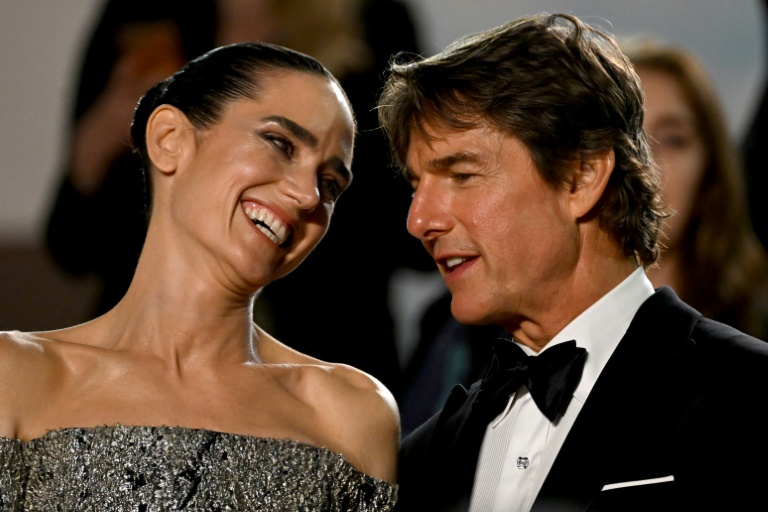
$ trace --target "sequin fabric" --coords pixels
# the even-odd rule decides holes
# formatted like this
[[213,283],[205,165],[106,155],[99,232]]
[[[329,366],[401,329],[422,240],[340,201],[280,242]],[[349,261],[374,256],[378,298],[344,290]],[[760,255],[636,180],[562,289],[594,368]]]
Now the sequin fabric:
[[105,426],[54,430],[39,438],[28,441],[0,438],[0,511],[23,511],[155,512],[164,511],[268,511],[273,512],[346,511],[371,512],[392,510],[396,499],[397,487],[356,470],[340,454],[308,444],[289,440],[252,437],[204,430],[175,427],[147,427]]

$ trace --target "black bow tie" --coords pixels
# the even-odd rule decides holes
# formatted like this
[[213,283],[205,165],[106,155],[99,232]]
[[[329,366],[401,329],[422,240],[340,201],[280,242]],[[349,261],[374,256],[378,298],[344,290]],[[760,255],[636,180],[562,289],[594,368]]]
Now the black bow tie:
[[475,405],[484,412],[482,416],[495,417],[504,409],[510,395],[522,386],[527,387],[535,403],[550,421],[557,422],[564,413],[581,378],[586,356],[586,349],[577,347],[575,341],[567,341],[548,348],[536,356],[528,356],[517,344],[510,340],[499,339],[494,342],[492,359],[482,382],[480,391]]

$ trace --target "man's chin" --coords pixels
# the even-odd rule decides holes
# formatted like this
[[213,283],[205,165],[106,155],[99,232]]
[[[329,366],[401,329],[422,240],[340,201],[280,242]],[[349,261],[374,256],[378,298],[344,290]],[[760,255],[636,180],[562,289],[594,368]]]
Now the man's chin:
[[451,312],[455,319],[459,322],[466,325],[487,325],[493,323],[488,311],[481,308],[476,302],[472,303],[471,298],[466,304],[460,301],[454,296],[451,303]]

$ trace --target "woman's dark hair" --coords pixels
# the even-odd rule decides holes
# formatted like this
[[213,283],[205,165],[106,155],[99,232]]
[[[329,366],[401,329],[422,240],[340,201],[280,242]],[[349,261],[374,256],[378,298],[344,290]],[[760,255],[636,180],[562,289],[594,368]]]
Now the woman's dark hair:
[[[279,45],[262,42],[244,42],[216,48],[190,61],[174,74],[153,86],[138,102],[131,127],[131,136],[135,152],[140,156],[146,176],[150,163],[146,148],[146,126],[152,112],[159,106],[165,104],[174,106],[184,113],[195,128],[202,130],[212,127],[220,118],[227,104],[238,99],[257,99],[260,92],[264,75],[277,70],[290,70],[316,75],[336,84],[343,90],[337,79],[315,58]],[[147,178],[147,204],[151,206],[151,188]]]
[[612,150],[615,154],[615,168],[595,214],[627,255],[648,267],[657,260],[660,250],[658,238],[662,221],[666,214],[662,207],[658,174],[643,129],[643,95],[637,75],[612,36],[567,14],[539,14],[511,21],[492,29],[460,39],[435,56],[415,60],[404,54],[393,59],[384,89],[379,99],[379,119],[390,139],[394,161],[402,168],[412,135],[425,136],[424,123],[435,123],[458,129],[470,129],[485,121],[503,132],[515,136],[527,147],[540,174],[553,187],[568,181],[569,162]]

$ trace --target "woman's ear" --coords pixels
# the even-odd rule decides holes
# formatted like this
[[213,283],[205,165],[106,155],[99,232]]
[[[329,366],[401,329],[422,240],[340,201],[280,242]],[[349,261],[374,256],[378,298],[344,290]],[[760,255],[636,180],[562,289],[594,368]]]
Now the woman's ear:
[[572,215],[577,219],[584,217],[591,211],[601,198],[615,166],[615,154],[612,149],[589,156],[578,161],[578,166],[574,170],[571,176],[569,195],[569,202]]
[[184,113],[177,108],[170,105],[160,105],[149,117],[146,130],[146,140],[148,155],[151,161],[158,170],[164,173],[174,173],[178,167],[179,161],[183,155],[192,133],[192,128]]

